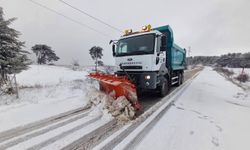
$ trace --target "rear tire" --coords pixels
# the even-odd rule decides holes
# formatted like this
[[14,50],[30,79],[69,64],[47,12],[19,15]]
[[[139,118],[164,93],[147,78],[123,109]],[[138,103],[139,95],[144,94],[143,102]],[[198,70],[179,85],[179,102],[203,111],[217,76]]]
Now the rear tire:
[[162,83],[160,87],[159,88],[159,95],[160,97],[164,97],[168,94],[169,90],[169,84],[167,79],[165,78],[163,78],[162,81]]
[[183,84],[184,78],[184,74],[182,72],[181,74],[181,84]]
[[181,85],[183,81],[183,77],[182,73],[179,73],[178,75],[178,79],[177,86],[180,86]]

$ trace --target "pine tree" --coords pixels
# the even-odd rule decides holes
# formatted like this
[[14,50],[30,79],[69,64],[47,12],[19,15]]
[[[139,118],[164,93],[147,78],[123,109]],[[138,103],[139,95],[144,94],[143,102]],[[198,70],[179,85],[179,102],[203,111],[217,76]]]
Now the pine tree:
[[226,67],[239,68],[241,67],[250,68],[250,52],[246,53],[230,53],[219,56],[201,56],[187,57],[188,62],[189,60],[190,65],[195,65],[199,64],[208,65],[215,65],[221,67]]
[[7,75],[10,74],[15,74],[27,69],[30,62],[27,56],[28,52],[24,50],[23,51],[24,46],[24,42],[22,42],[18,39],[20,34],[21,33],[8,26],[17,18],[13,18],[6,20],[4,19],[3,14],[4,16],[3,11],[1,7],[0,8],[0,85],[8,80],[7,79]]
[[95,60],[95,69],[97,72],[98,60],[99,59],[101,59],[103,55],[102,52],[103,50],[104,49],[98,46],[94,46],[89,50],[89,54],[90,54],[92,59]]
[[57,61],[60,59],[55,53],[56,52],[52,50],[51,47],[50,47],[46,45],[38,44],[32,47],[32,51],[34,52],[37,57],[37,63],[40,64],[47,64],[48,62]]
[[99,60],[98,60],[97,64],[99,65],[97,66],[104,66],[104,65],[103,61]]

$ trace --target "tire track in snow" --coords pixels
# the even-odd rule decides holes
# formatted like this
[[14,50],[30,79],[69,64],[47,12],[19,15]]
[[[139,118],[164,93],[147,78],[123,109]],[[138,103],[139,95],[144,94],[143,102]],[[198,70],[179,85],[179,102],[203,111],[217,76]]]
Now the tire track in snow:
[[94,118],[86,122],[75,127],[60,134],[52,138],[46,140],[41,143],[38,144],[32,147],[27,149],[28,150],[38,150],[46,146],[55,142],[56,141],[57,141],[70,134],[87,126],[101,119],[102,115],[99,116]]
[[10,129],[6,131],[1,132],[0,135],[0,143],[1,143],[15,137],[25,134],[30,132],[41,128],[60,121],[85,112],[90,109],[87,107],[83,107],[81,108],[80,108],[68,111],[42,120],[22,126],[14,128],[15,129]]
[[89,113],[90,112],[85,112],[85,113],[78,115],[71,117],[73,118],[66,119],[60,122],[52,124],[48,126],[41,128],[38,129],[27,133],[13,138],[8,140],[1,143],[0,144],[0,149],[5,149],[18,144],[22,142],[26,141],[32,138],[46,133],[52,130],[54,130],[58,128],[68,124],[72,122],[76,121],[87,116]]
[[64,150],[69,150],[76,149],[81,150],[90,149],[91,145],[107,134],[107,131],[109,131],[115,128],[117,124],[117,120],[113,119],[107,123],[97,128],[93,131],[83,136],[77,140],[63,148],[61,149]]

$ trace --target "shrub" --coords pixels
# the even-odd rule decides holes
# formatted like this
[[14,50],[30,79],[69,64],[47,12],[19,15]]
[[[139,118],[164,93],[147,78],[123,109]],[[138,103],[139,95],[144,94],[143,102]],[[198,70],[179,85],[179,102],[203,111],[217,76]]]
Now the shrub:
[[240,81],[241,82],[247,82],[249,79],[249,75],[244,73],[243,74],[239,74],[236,78],[236,80]]

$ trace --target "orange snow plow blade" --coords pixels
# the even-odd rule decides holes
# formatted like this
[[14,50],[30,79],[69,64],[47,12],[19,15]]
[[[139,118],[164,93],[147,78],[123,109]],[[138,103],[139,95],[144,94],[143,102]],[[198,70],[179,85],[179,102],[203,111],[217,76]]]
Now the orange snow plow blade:
[[136,90],[136,86],[126,77],[124,76],[120,76],[110,75],[99,73],[90,73],[88,76],[91,78],[98,80],[100,85],[100,90],[108,94],[109,94],[114,91],[115,93],[114,95],[110,95],[115,99],[121,96],[125,96],[131,103],[135,110],[140,110],[141,106],[138,101]]

